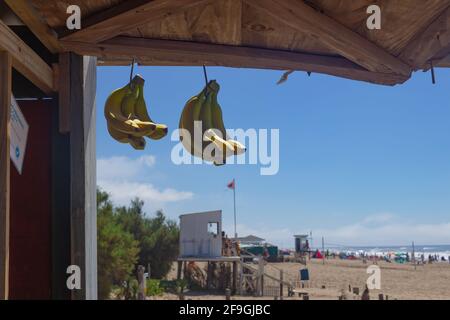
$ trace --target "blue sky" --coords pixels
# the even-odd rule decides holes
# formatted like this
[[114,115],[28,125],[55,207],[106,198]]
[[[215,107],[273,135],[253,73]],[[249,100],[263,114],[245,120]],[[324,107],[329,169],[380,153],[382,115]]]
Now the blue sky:
[[[168,137],[159,141],[147,141],[147,150],[139,152],[108,137],[103,111],[104,102],[111,91],[124,85],[129,77],[130,68],[125,67],[102,67],[98,69],[97,132],[98,184],[112,193],[115,203],[126,204],[133,195],[140,195],[146,202],[146,209],[151,216],[158,207],[175,220],[182,213],[222,209],[225,229],[232,235],[233,211],[232,192],[225,187],[235,177],[237,189],[238,234],[253,233],[284,247],[293,247],[293,234],[312,231],[318,237],[324,235],[328,243],[372,245],[421,243],[425,244],[450,243],[450,70],[436,69],[437,85],[432,85],[429,73],[418,72],[404,85],[389,87],[374,85],[317,74],[293,73],[287,82],[279,86],[275,84],[283,72],[278,71],[208,67],[209,78],[217,80],[221,86],[219,101],[223,109],[225,124],[228,128],[280,129],[280,149],[279,172],[272,176],[261,176],[259,165],[229,165],[218,167],[207,165],[174,165],[170,157],[172,148],[178,143]],[[145,95],[152,119],[168,125],[170,130],[176,129],[183,106],[189,98],[200,91],[204,85],[202,69],[197,67],[136,67],[135,71],[146,79]]]

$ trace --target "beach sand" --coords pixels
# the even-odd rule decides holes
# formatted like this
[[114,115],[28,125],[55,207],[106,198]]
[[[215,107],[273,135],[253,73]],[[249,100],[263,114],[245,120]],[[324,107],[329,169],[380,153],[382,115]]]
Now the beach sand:
[[[381,290],[370,290],[370,299],[378,299],[379,292],[390,297],[389,299],[407,300],[414,299],[450,299],[450,266],[449,262],[442,262],[415,266],[410,264],[388,263],[381,260],[378,264],[381,271]],[[325,260],[325,264],[320,260],[309,260],[307,266],[310,276],[310,287],[301,291],[309,292],[309,299],[326,299],[337,300],[344,290],[348,299],[360,299],[360,297],[349,292],[349,286],[359,288],[361,294],[364,289],[367,279],[370,275],[366,271],[371,262],[369,260],[366,265],[360,260],[345,260],[333,259]],[[279,275],[279,268],[284,271],[286,277],[297,275],[299,270],[305,266],[296,263],[270,263],[265,269],[268,274]],[[211,294],[211,292],[193,292],[187,291],[185,299],[201,300],[224,299],[224,294]],[[248,297],[233,296],[232,299],[264,299],[273,300],[274,296],[258,297]],[[167,294],[153,299],[177,299],[176,295]],[[176,277],[175,264],[167,278],[172,279]],[[302,299],[297,295],[293,297],[283,299]]]

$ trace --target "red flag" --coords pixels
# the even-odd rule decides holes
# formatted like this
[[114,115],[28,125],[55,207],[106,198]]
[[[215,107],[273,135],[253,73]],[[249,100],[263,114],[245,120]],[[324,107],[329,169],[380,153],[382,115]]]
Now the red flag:
[[233,179],[229,184],[228,182],[227,186],[229,189],[233,189],[234,191],[235,187],[235,180]]

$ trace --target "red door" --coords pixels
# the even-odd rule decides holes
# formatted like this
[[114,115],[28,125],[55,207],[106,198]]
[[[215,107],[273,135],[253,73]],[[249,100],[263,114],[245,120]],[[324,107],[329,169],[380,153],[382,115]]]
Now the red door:
[[19,101],[18,103],[29,125],[28,139],[23,167],[21,176],[11,162],[11,197],[10,220],[10,262],[9,293],[10,299],[51,299],[51,138],[52,112],[50,103],[43,101]]

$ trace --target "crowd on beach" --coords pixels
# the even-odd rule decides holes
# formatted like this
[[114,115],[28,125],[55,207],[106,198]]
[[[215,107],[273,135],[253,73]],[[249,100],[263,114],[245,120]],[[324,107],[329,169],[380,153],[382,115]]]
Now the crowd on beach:
[[378,253],[371,252],[359,251],[355,252],[345,251],[335,251],[327,249],[323,254],[318,250],[312,253],[312,258],[322,258],[322,254],[326,259],[346,259],[350,260],[377,261],[384,261],[390,263],[394,262],[401,263],[407,263],[412,262],[425,264],[426,263],[442,262],[446,262],[450,263],[450,255],[446,254],[432,253],[434,254],[419,253],[411,254],[407,252],[376,252]]

